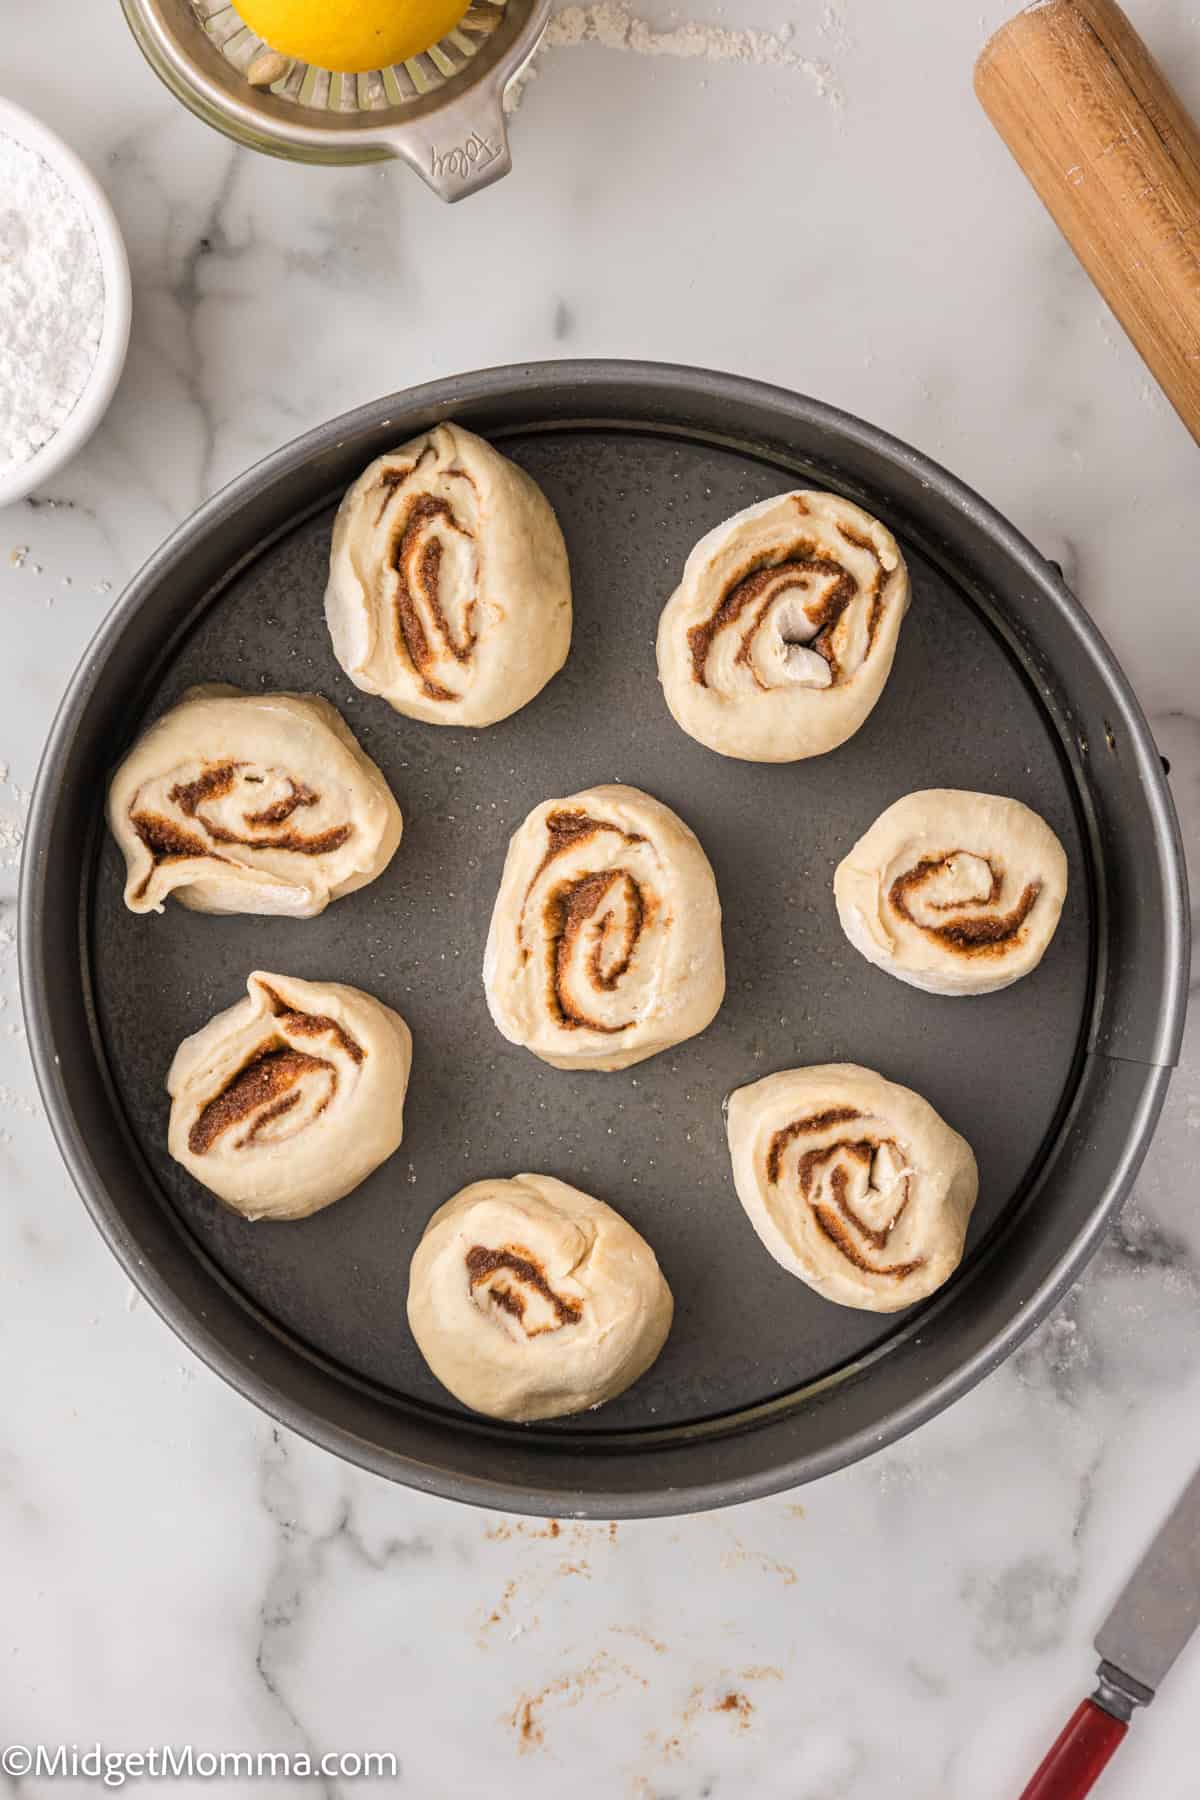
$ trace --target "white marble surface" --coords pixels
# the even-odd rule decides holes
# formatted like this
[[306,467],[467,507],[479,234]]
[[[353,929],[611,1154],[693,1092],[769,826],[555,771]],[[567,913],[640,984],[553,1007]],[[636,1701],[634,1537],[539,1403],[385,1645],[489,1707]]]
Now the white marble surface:
[[[420,1498],[361,1474],[281,1432],[208,1373],[134,1297],[67,1184],[39,1107],[22,1038],[12,935],[21,818],[52,707],[110,597],[167,530],[247,462],[344,406],[455,368],[562,353],[660,357],[726,367],[813,392],[889,426],[963,474],[1059,559],[1130,670],[1166,752],[1191,846],[1200,831],[1200,620],[1195,581],[1198,455],[994,138],[970,93],[971,60],[1002,7],[890,0],[693,2],[711,23],[795,26],[794,50],[830,65],[826,93],[803,69],[653,58],[589,46],[548,52],[516,118],[516,174],[464,208],[444,211],[405,171],[307,171],[235,151],[180,110],[139,61],[113,1],[6,0],[2,89],[64,132],[105,180],[128,236],[137,292],[132,357],[108,424],[52,491],[0,514],[0,1184],[0,1736],[23,1742],[396,1752],[401,1774],[381,1787],[431,1800],[502,1794],[804,1800],[1011,1800],[1091,1677],[1091,1635],[1120,1581],[1200,1455],[1200,1231],[1195,1208],[1200,1062],[1196,1031],[1134,1201],[1078,1288],[1017,1358],[944,1416],[889,1453],[796,1495],[683,1522],[548,1529]],[[1102,1784],[1108,1800],[1178,1800],[1200,1793],[1195,1746],[1200,1647],[1194,1645]],[[1200,23],[1192,0],[1130,0],[1136,18],[1200,109]],[[260,1791],[350,1793],[351,1783],[282,1781]],[[29,1780],[12,1792],[71,1795],[82,1784]],[[218,1779],[209,1794],[257,1791]]]

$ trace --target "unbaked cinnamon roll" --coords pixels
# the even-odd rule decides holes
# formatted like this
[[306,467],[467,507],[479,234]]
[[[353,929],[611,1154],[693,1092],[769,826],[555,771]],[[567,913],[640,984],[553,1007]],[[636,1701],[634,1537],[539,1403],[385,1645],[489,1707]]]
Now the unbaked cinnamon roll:
[[232,1210],[249,1219],[291,1220],[305,1217],[348,1194],[397,1149],[402,1139],[404,1103],[411,1062],[411,1036],[403,1018],[373,997],[353,987],[255,971],[247,981],[247,996],[181,1043],[166,1079],[172,1102],[168,1138],[170,1154]]
[[734,1092],[728,1103],[728,1132],[736,1191],[755,1230],[774,1259],[828,1300],[857,1309],[888,1313],[914,1304],[941,1286],[958,1266],[978,1186],[976,1162],[969,1145],[918,1094],[856,1064],[834,1064],[779,1072]]
[[484,981],[491,1015],[502,1034],[556,1067],[616,1071],[660,1052],[707,1028],[725,995],[720,903],[711,867],[695,835],[668,807],[635,788],[610,784],[541,804],[530,814],[511,841],[492,918],[484,961]]
[[847,500],[824,492],[798,491],[756,504],[718,526],[697,544],[688,559],[680,585],[662,612],[657,645],[659,676],[669,708],[682,728],[704,745],[730,758],[784,763],[829,752],[858,731],[879,698],[890,672],[910,590],[906,566],[894,537],[881,523]]
[[981,994],[1006,987],[1037,967],[1057,928],[1068,887],[1068,863],[1060,841],[1040,816],[1017,800],[963,790],[937,789],[912,793],[890,806],[861,837],[835,872],[835,897],[842,926],[851,943],[871,962],[909,985],[943,995]]
[[374,880],[389,864],[402,836],[402,814],[381,772],[363,751],[333,706],[317,695],[245,693],[231,686],[196,687],[139,738],[111,780],[108,801],[108,823],[127,863],[125,903],[134,913],[161,912],[168,894],[195,911],[314,917],[335,900]]
[[607,1204],[549,1176],[524,1173],[512,1179],[483,1180],[465,1188],[432,1216],[412,1261],[407,1314],[418,1347],[437,1379],[467,1407],[494,1417],[523,1421],[548,1419],[593,1408],[623,1392],[653,1364],[668,1338],[674,1301],[651,1248],[632,1226]]
[[336,658],[356,685],[411,717],[437,724],[483,727],[504,718],[526,705],[563,665],[570,646],[572,615],[570,576],[563,538],[551,506],[532,478],[480,438],[454,424],[445,424],[375,461],[345,495],[334,528],[325,610]]

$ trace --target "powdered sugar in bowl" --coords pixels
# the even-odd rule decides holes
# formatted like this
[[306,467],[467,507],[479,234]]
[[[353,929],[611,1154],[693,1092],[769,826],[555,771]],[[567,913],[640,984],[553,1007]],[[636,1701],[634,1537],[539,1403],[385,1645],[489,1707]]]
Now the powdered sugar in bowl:
[[0,98],[0,506],[21,499],[46,483],[83,446],[108,407],[124,365],[130,326],[130,277],[127,257],[116,218],[100,186],[76,155],[51,131],[18,106]]

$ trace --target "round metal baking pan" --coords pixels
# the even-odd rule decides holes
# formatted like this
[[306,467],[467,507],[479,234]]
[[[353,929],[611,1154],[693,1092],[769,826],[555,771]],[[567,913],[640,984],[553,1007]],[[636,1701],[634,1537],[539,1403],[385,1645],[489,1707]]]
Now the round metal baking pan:
[[[1078,1273],[1128,1189],[1150,1138],[1179,1044],[1187,979],[1186,898],[1177,824],[1148,726],[1110,653],[1051,565],[973,493],[898,441],[819,403],[721,374],[626,363],[561,363],[479,372],[398,395],[336,420],[266,460],[206,505],[138,574],[87,652],[53,727],[31,812],[23,877],[20,959],[30,1041],[47,1110],[72,1175],[108,1242],[152,1304],[207,1362],[279,1420],[374,1471],[444,1495],[531,1512],[610,1517],[677,1512],[741,1500],[809,1480],[871,1452],[947,1405],[1011,1351]],[[424,727],[357,693],[333,661],[320,609],[333,505],[370,458],[450,416],[489,436],[540,480],[561,517],[572,557],[578,614],[569,666],[527,710],[484,733]],[[622,1074],[563,1074],[500,1040],[487,1016],[478,969],[507,836],[537,800],[615,778],[647,787],[690,821],[710,854],[723,898],[730,981],[726,1007],[702,1037]],[[101,824],[106,775],[141,726],[198,679],[326,693],[385,771],[406,811],[406,839],[386,876],[311,922],[126,913],[119,859]],[[863,730],[836,754],[797,765],[755,766],[714,757],[674,727],[654,680],[654,623],[692,542],[737,507],[803,482],[850,494],[893,527],[911,563],[915,597],[886,694]],[[468,1179],[525,1168],[561,1175],[615,1203],[654,1243],[677,1298],[676,1328],[655,1370],[599,1413],[538,1428],[481,1421],[454,1404],[422,1365],[403,1318],[408,1260],[431,1211]],[[727,1090],[779,1066],[861,1060],[923,1092],[975,1146],[983,1183],[963,1268],[945,1290],[911,1313],[883,1318],[829,1306],[763,1253],[731,1190],[721,1106]],[[254,966],[357,982],[406,1014],[417,1042],[406,1140],[396,1157],[339,1205],[301,1224],[247,1224],[226,1213],[166,1155],[164,1074],[177,1041],[239,995]],[[840,936],[831,873],[846,846],[900,793],[935,784],[1013,793],[1048,817],[1068,848],[1072,887],[1062,925],[1040,970],[1004,993],[962,1001],[919,994],[870,968]]]

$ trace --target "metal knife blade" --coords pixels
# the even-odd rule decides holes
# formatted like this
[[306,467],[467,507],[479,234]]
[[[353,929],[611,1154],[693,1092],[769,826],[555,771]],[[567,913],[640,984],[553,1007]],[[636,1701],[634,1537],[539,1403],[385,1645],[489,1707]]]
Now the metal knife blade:
[[1142,1559],[1095,1638],[1095,1646],[1103,1661],[1148,1690],[1151,1698],[1194,1631],[1200,1626],[1200,1474],[1198,1470]]

